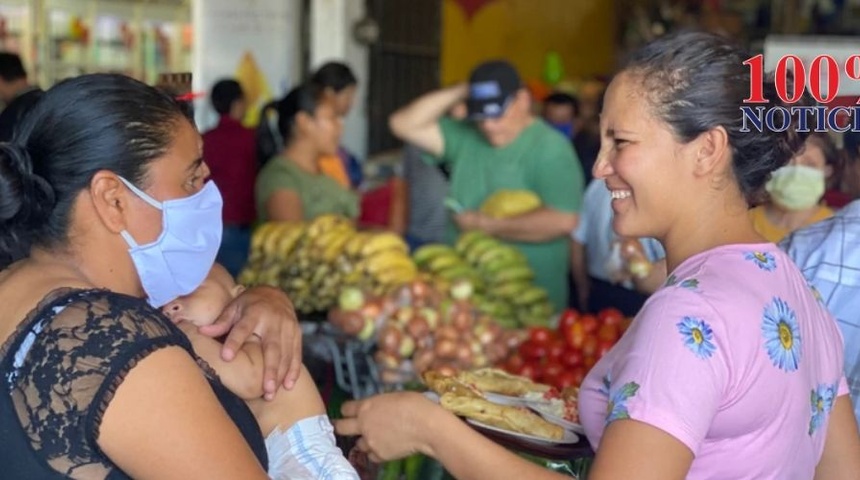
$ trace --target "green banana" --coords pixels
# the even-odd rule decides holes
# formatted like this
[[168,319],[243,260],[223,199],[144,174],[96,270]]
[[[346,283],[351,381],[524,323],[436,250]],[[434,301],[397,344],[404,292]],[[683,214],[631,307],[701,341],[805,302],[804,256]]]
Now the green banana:
[[524,261],[525,257],[514,247],[508,245],[501,244],[497,248],[493,248],[485,252],[478,258],[477,262],[480,264],[488,264],[491,262],[499,260],[516,261]]
[[442,279],[451,281],[463,278],[470,279],[474,278],[476,274],[472,268],[464,264],[459,264],[438,272],[436,274]]
[[494,259],[492,261],[478,264],[477,268],[486,276],[492,276],[502,271],[513,268],[528,266],[528,264],[524,259],[503,257]]
[[455,244],[454,249],[458,254],[463,255],[471,248],[472,244],[481,239],[489,238],[487,235],[480,231],[476,230],[472,230],[464,233],[459,237]]
[[456,254],[456,251],[451,246],[442,244],[430,244],[417,248],[413,254],[413,260],[418,266],[423,268],[424,266],[437,257],[448,254]]
[[433,273],[437,273],[455,266],[461,265],[465,265],[464,260],[454,253],[445,253],[435,257],[426,264],[426,269]]
[[476,264],[482,255],[494,247],[501,245],[498,240],[490,237],[486,237],[477,241],[470,245],[470,248],[466,251],[465,256],[466,260],[471,264]]
[[512,303],[518,307],[527,306],[541,302],[546,302],[548,299],[548,294],[543,288],[536,286],[531,286],[531,287],[523,291],[517,295],[511,298]]
[[520,266],[503,270],[498,272],[490,278],[492,284],[503,284],[514,281],[529,282],[534,279],[534,272],[527,266]]
[[495,284],[488,289],[488,294],[492,297],[498,299],[503,299],[507,300],[513,298],[521,293],[531,287],[531,283],[524,281],[512,281],[505,283]]

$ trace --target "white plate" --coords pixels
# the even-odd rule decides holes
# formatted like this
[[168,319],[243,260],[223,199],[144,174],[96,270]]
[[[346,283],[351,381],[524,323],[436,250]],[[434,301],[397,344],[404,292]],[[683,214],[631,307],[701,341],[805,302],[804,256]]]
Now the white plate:
[[532,404],[528,406],[530,408],[542,416],[545,420],[563,427],[568,430],[581,434],[585,433],[582,425],[569,421],[561,417],[555,415],[540,405]]
[[541,437],[515,432],[487,425],[472,419],[466,418],[466,422],[477,427],[495,432],[519,439],[526,442],[543,445],[575,444],[579,441],[579,437],[573,432],[568,430],[564,430],[564,436],[559,440],[553,440]]
[[520,397],[497,394],[498,393],[485,392],[484,396],[488,401],[502,405],[517,406],[525,407],[534,402],[524,398]]

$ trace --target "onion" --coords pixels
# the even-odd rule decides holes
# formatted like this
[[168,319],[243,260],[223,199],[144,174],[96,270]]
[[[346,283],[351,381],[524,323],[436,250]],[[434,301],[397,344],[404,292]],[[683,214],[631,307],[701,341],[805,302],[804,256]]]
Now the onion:
[[462,332],[471,331],[474,323],[474,318],[472,313],[468,311],[460,310],[454,314],[453,320],[453,324],[455,328]]
[[457,374],[457,369],[441,359],[437,358],[434,362],[435,367],[434,369],[439,375],[448,377],[453,376]]
[[429,287],[424,281],[420,280],[414,280],[411,285],[411,293],[414,299],[424,299],[427,295],[429,291]]
[[413,363],[415,371],[419,374],[421,374],[430,367],[435,358],[435,352],[431,349],[420,349],[422,350],[417,350],[413,358]]
[[387,325],[381,330],[379,338],[379,343],[381,351],[391,354],[396,354],[399,352],[403,338],[403,336],[400,330],[392,325]]
[[445,338],[447,339],[442,339],[436,343],[434,350],[437,358],[446,359],[451,359],[456,358],[457,354],[457,343],[453,340]]
[[397,370],[400,366],[400,360],[396,356],[382,351],[378,351],[375,356],[376,364],[383,370]]
[[395,317],[397,321],[400,325],[405,326],[413,317],[416,311],[410,306],[401,307],[396,313]]
[[472,346],[468,343],[461,343],[457,346],[456,353],[456,357],[458,361],[461,365],[468,366],[471,364],[473,356]]
[[364,317],[371,319],[375,321],[380,315],[382,311],[382,305],[380,301],[376,300],[367,300],[360,310],[359,310]]
[[424,317],[420,316],[416,316],[410,319],[406,325],[406,331],[412,338],[416,340],[424,337],[428,335],[430,331],[429,325],[427,321]]
[[438,340],[447,339],[455,341],[459,338],[460,332],[452,325],[441,325],[436,331],[436,336]]
[[428,323],[428,327],[431,331],[437,329],[439,322],[439,314],[435,309],[425,307],[420,310],[419,313]]
[[421,349],[426,349],[431,348],[434,344],[434,340],[431,335],[427,335],[416,339],[416,348]]
[[359,334],[364,328],[366,320],[357,312],[345,312],[343,322],[340,327],[347,335],[355,336]]

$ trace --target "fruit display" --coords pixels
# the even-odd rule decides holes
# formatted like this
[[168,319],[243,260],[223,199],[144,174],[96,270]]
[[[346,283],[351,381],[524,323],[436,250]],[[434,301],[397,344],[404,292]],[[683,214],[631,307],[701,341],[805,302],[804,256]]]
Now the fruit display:
[[555,330],[544,327],[534,327],[528,330],[528,338],[520,345],[517,353],[508,358],[502,366],[508,372],[526,377],[555,387],[561,390],[570,387],[578,387],[589,370],[603,355],[611,349],[628,327],[631,320],[612,307],[601,311],[596,315],[583,314],[571,309],[562,312],[558,326]]
[[498,218],[506,218],[513,217],[527,213],[540,207],[542,204],[540,197],[533,192],[526,190],[499,190],[489,196],[482,204],[480,208],[481,212],[491,217]]
[[473,303],[480,311],[489,315],[505,328],[518,328],[524,326],[546,326],[555,312],[546,291],[533,283],[534,275],[524,255],[517,249],[479,231],[470,231],[461,235],[454,246],[432,244],[421,247],[413,253],[413,260],[420,270],[443,282],[468,281],[474,289]]
[[400,287],[382,297],[368,294],[356,288],[345,288],[339,297],[338,306],[329,311],[329,321],[345,333],[369,341],[375,341],[378,348],[375,357],[384,383],[402,383],[431,368],[449,371],[482,367],[501,362],[515,350],[522,338],[522,332],[506,331],[488,316],[479,312],[470,301],[468,284],[456,282],[449,297],[422,280],[417,280]]
[[338,295],[345,286],[354,286],[381,296],[401,284],[414,280],[419,272],[408,254],[409,248],[402,238],[393,233],[356,231],[351,222],[345,218],[333,215],[323,215],[310,222],[269,222],[258,227],[253,234],[248,265],[240,274],[238,280],[243,285],[263,284],[280,287],[286,291],[298,311],[305,313],[325,311],[337,303]]

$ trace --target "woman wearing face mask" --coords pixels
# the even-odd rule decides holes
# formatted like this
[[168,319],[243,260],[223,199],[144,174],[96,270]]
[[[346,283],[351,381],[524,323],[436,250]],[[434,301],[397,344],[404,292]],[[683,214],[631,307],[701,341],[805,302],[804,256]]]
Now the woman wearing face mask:
[[774,171],[765,186],[769,198],[769,202],[750,210],[750,216],[757,231],[769,241],[777,243],[790,233],[797,229],[832,216],[834,212],[820,202],[825,193],[827,180],[831,173],[837,160],[837,154],[827,134],[816,133],[808,137],[801,151],[793,157],[789,164]]
[[[259,426],[243,401],[226,389],[208,367],[196,357],[187,338],[156,309],[169,301],[196,289],[211,270],[220,240],[222,200],[201,157],[201,137],[174,99],[135,80],[120,75],[89,75],[67,80],[51,88],[29,114],[11,143],[0,145],[0,333],[2,368],[6,388],[0,398],[0,420],[4,441],[0,456],[5,476],[13,478],[182,478],[265,479],[266,452]],[[261,309],[260,304],[289,301],[264,289],[229,308],[228,317]],[[246,324],[246,328],[279,344],[279,331]]]
[[358,200],[355,194],[320,171],[319,160],[322,156],[336,154],[342,128],[341,121],[331,102],[320,102],[316,89],[311,86],[300,86],[292,90],[278,105],[278,125],[285,142],[284,150],[265,165],[258,176],[255,191],[258,215],[265,221],[293,221],[310,220],[324,214],[336,214],[355,219],[358,214]]

